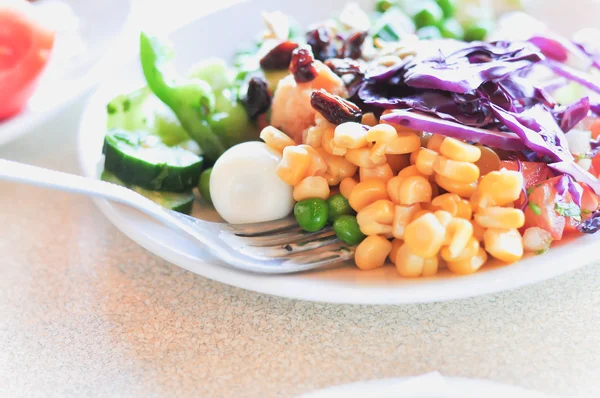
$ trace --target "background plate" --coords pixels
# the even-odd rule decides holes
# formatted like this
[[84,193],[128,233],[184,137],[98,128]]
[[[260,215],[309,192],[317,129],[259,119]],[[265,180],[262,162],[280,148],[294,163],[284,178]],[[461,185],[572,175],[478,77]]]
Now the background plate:
[[41,0],[34,4],[46,19],[46,23],[58,32],[51,60],[43,74],[33,96],[24,110],[14,117],[0,122],[0,146],[32,130],[82,95],[101,79],[103,73],[127,59],[125,49],[135,48],[138,30],[133,19],[133,0]]
[[[272,276],[257,275],[233,270],[211,257],[194,241],[159,224],[134,210],[102,200],[97,200],[98,207],[116,226],[132,239],[155,254],[194,273],[231,285],[268,294],[305,300],[340,303],[381,304],[422,303],[463,298],[511,289],[548,279],[578,268],[600,258],[598,247],[600,236],[584,236],[573,242],[562,242],[545,255],[529,257],[511,266],[491,265],[471,276],[454,276],[445,271],[432,278],[402,279],[391,265],[368,273],[351,266],[330,270],[292,275]],[[281,9],[305,24],[324,18],[343,7],[346,0],[290,2],[283,6],[276,0],[263,0],[250,3],[242,3],[202,18],[175,31],[171,36],[177,56],[178,67],[183,72],[200,59],[213,56],[230,58],[236,49],[261,29],[260,11]],[[84,176],[97,178],[106,123],[105,104],[116,95],[143,85],[143,78],[137,58],[133,58],[110,78],[90,100],[83,115],[79,133],[79,158]],[[197,204],[194,215],[201,218],[219,219],[214,212]],[[360,1],[364,7],[372,7],[372,1]]]

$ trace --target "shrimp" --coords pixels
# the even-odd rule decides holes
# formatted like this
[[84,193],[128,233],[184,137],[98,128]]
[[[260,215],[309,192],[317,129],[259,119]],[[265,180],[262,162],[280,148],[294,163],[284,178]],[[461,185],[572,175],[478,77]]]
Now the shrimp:
[[283,131],[297,143],[302,143],[302,136],[304,131],[315,123],[315,117],[317,113],[311,106],[311,96],[314,90],[324,89],[330,93],[336,95],[346,98],[348,95],[345,85],[341,78],[336,75],[325,65],[319,61],[315,61],[315,66],[318,72],[317,77],[310,82],[304,83],[297,83],[292,75],[287,76],[279,82],[278,86],[273,99],[271,120],[271,124]]

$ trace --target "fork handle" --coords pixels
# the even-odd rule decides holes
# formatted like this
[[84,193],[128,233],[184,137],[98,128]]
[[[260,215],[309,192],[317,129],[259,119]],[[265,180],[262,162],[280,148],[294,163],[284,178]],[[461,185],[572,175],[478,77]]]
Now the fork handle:
[[124,187],[103,181],[39,167],[2,159],[0,159],[0,180],[4,180],[27,184],[95,197],[99,197],[130,206],[168,225],[173,223],[162,207],[141,195]]

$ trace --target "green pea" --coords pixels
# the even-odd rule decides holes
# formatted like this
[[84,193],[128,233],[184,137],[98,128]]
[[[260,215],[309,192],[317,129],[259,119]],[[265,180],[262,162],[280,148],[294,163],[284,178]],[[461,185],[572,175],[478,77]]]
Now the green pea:
[[294,208],[294,215],[300,227],[304,230],[310,232],[315,232],[324,228],[327,223],[328,215],[328,208],[327,204],[323,199],[307,199],[297,202]]
[[425,40],[438,39],[442,37],[442,35],[440,31],[437,27],[433,26],[427,26],[421,28],[417,30],[417,35],[421,40]]
[[441,26],[440,30],[442,37],[454,39],[458,40],[462,40],[464,37],[464,30],[461,24],[455,19],[451,18],[444,21]]
[[201,173],[199,181],[198,188],[203,199],[207,202],[212,205],[212,201],[210,193],[210,179],[212,171],[212,168],[208,168]]
[[355,245],[359,243],[367,237],[361,232],[355,216],[349,215],[342,215],[335,220],[333,227],[335,232],[338,238],[344,242],[350,245]]
[[415,24],[417,28],[420,28],[428,26],[436,26],[440,24],[443,19],[443,12],[439,5],[432,1],[422,1],[412,7],[411,13]]
[[354,210],[350,206],[348,201],[343,195],[338,193],[332,196],[328,200],[328,217],[329,221],[333,223],[337,218],[343,215],[351,215],[355,214]]
[[450,18],[454,16],[456,12],[457,7],[456,0],[436,0],[436,3],[439,5],[443,12],[444,17],[446,18]]
[[391,7],[393,6],[395,2],[394,1],[386,0],[379,0],[376,4],[376,11],[382,13],[386,11]]
[[465,28],[465,32],[464,37],[466,41],[480,41],[485,39],[489,33],[489,32],[493,30],[494,25],[493,21],[485,20],[475,21]]

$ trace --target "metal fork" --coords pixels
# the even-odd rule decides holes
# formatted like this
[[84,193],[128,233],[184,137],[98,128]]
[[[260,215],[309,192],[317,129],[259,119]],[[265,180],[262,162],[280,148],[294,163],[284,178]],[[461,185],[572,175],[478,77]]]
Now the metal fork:
[[169,227],[184,232],[196,240],[213,255],[234,268],[255,273],[274,274],[293,273],[332,266],[353,258],[355,249],[338,240],[333,230],[329,228],[313,233],[302,232],[293,217],[264,223],[233,225],[204,221],[166,209],[130,189],[107,182],[65,173],[6,160],[0,158],[0,179],[24,183],[102,198],[127,205],[140,211]]

